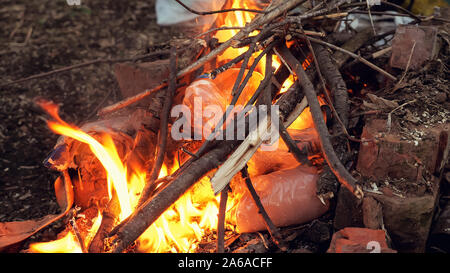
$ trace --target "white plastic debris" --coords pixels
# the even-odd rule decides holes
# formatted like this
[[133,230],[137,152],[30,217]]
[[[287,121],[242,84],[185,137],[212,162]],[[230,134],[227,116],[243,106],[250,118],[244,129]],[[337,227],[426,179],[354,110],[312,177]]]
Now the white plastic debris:
[[[389,11],[393,14],[392,16],[388,15],[371,15],[373,24],[378,32],[382,31],[385,32],[395,28],[399,25],[407,24],[413,21],[413,19],[409,17],[399,16],[395,16],[399,14],[394,11]],[[359,31],[366,28],[371,26],[371,20],[369,14],[350,14],[344,19],[348,19],[350,22],[349,26],[355,30]],[[339,27],[339,31],[344,31],[346,28],[346,23],[342,22]]]
[[[186,22],[192,21],[194,24],[199,25],[212,24],[215,20],[217,16],[216,14],[212,15],[208,15],[202,16],[195,14],[189,11],[182,6],[174,0],[156,0],[156,6],[157,24],[162,25],[173,25],[181,23]],[[205,11],[220,10],[225,3],[225,0],[181,0],[184,4],[194,10],[199,11]]]

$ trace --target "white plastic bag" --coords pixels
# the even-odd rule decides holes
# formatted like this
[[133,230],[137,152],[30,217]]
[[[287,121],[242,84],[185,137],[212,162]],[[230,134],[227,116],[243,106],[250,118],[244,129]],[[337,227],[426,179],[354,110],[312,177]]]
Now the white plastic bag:
[[[174,0],[156,0],[156,6],[157,24],[162,25],[172,25],[190,21],[196,18],[199,18],[194,22],[198,25],[212,24],[216,20],[217,14],[203,16],[197,15],[189,11],[182,6]],[[184,4],[194,10],[201,11],[207,11],[220,10],[224,4],[226,0],[181,0]]]

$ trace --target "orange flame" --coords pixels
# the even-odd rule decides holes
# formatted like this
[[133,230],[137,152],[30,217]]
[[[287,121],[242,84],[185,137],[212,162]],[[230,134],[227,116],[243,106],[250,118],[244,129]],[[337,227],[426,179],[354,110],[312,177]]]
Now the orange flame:
[[[159,217],[138,239],[138,250],[142,252],[191,252],[195,251],[204,234],[215,230],[217,226],[217,220],[219,197],[215,197],[207,178],[204,178],[196,184]],[[67,136],[87,144],[103,166],[111,183],[107,185],[117,193],[120,205],[119,220],[123,219],[130,215],[137,204],[141,192],[145,184],[145,173],[140,166],[132,166],[132,170],[127,170],[119,156],[111,136],[107,134],[102,136],[102,143],[78,128],[68,124],[61,119],[55,110],[55,105],[47,103],[39,103],[58,121],[48,121],[48,125],[55,133]],[[52,242],[31,244],[30,251],[35,252],[82,252],[79,243],[70,230],[63,238]],[[89,237],[93,237],[98,229],[101,221],[101,216],[94,221]],[[169,169],[164,164],[158,177],[164,177],[174,172],[175,168]],[[234,202],[228,202],[229,209],[234,206]],[[176,159],[174,166],[178,166]]]
[[[203,178],[181,197],[156,220],[137,240],[137,250],[141,252],[195,252],[203,236],[216,230],[219,199],[219,196],[215,197],[207,178]],[[74,126],[69,125],[60,118],[57,113],[57,105],[42,101],[38,103],[57,121],[49,121],[48,125],[54,132],[87,144],[103,166],[107,174],[109,198],[115,190],[119,200],[120,209],[117,213],[119,220],[123,220],[132,213],[136,206],[146,181],[146,173],[142,166],[131,166],[128,170],[119,155],[111,135],[105,134],[98,140]],[[53,242],[43,243],[32,244],[29,250],[37,252],[82,252],[74,233],[70,231],[62,238]],[[221,14],[218,19],[223,21],[222,26],[238,26],[243,27],[254,18],[254,13],[237,11]],[[246,51],[246,48],[228,48],[217,60],[224,61],[230,60]],[[234,36],[239,30],[227,30],[217,32],[216,36],[221,43]],[[250,1],[234,0],[231,8],[258,8]],[[169,169],[164,164],[158,177],[164,177],[174,172],[175,168]],[[293,75],[283,83],[282,92],[286,91],[294,81]],[[238,197],[234,197],[227,201],[227,211],[231,210],[236,204]],[[91,229],[90,236],[96,232],[101,221],[101,214],[95,221],[94,225]],[[265,59],[261,58],[257,71],[264,73]],[[274,68],[278,69],[281,63],[277,56],[274,56],[273,63]],[[297,122],[307,123],[301,115]],[[306,126],[306,124],[295,124],[290,127],[299,127]],[[253,56],[257,56],[261,52],[255,52]],[[227,219],[232,219],[231,215],[227,215]],[[250,35],[257,35],[257,30]]]
[[[251,12],[238,11],[232,12],[220,14],[218,18],[219,26],[222,27],[228,26],[239,27],[243,27],[253,19],[256,14]],[[248,47],[236,48],[230,47],[218,57],[218,61],[228,61],[244,53],[248,50]],[[231,8],[260,9],[253,1],[233,0]],[[224,42],[230,39],[240,31],[238,30],[222,30],[217,32],[215,36],[220,42]],[[294,83],[294,79],[293,75],[290,75],[281,86],[280,93],[286,92],[290,86]],[[259,72],[264,76],[264,69],[266,61],[263,57],[259,62],[256,69]],[[281,66],[281,62],[277,56],[273,54],[272,65],[275,71]],[[253,53],[251,60],[260,54],[262,50]],[[260,32],[258,31],[253,31],[249,36],[255,36]],[[290,41],[287,44],[289,48],[294,42]]]
[[82,253],[82,250],[77,240],[75,235],[70,230],[65,236],[57,240],[50,242],[34,243],[30,245],[30,252],[49,253]]

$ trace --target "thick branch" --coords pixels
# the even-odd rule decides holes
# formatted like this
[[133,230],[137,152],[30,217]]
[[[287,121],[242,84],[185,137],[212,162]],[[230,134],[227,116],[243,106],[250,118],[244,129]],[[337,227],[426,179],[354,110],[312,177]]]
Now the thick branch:
[[347,171],[338,158],[331,143],[328,129],[325,124],[319,102],[317,98],[317,95],[311,82],[303,69],[301,64],[292,54],[287,47],[283,45],[280,49],[280,53],[297,76],[299,82],[302,87],[309,104],[314,124],[319,136],[322,150],[325,158],[328,164],[339,181],[341,183],[359,198],[362,198],[362,191],[356,184],[357,182],[355,178]]
[[[333,49],[344,53],[349,55],[353,58],[357,60],[375,70],[379,72],[392,80],[398,79],[386,71],[375,65],[364,58],[354,53],[342,48],[315,38],[309,37],[309,40],[314,43],[316,43],[327,46]],[[300,36],[305,39],[308,38],[306,35],[300,34],[293,34],[296,36]]]
[[338,115],[344,126],[344,127],[348,127],[349,104],[349,100],[347,88],[342,76],[337,68],[333,63],[331,57],[326,49],[322,45],[316,44],[312,46],[315,53],[320,70],[325,79],[328,83],[330,87],[333,97],[334,106]]
[[219,165],[225,160],[228,154],[232,152],[234,148],[240,142],[236,141],[223,141],[218,147],[212,150],[193,162],[186,170],[151,199],[148,200],[131,215],[123,226],[117,233],[117,239],[112,252],[120,253],[133,242],[172,204],[197,181],[205,174]]

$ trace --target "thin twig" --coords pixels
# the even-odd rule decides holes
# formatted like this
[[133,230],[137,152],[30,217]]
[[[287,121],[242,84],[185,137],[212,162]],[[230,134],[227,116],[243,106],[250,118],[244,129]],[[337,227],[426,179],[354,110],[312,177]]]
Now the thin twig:
[[57,69],[51,71],[38,74],[34,75],[24,78],[5,83],[0,84],[0,88],[13,84],[16,84],[28,81],[30,80],[42,78],[54,75],[60,73],[80,68],[96,64],[107,63],[116,63],[121,62],[134,61],[155,56],[168,54],[170,52],[167,50],[158,51],[138,56],[134,57],[127,58],[107,59],[98,59],[85,62],[78,64],[68,66]]
[[214,79],[219,74],[227,70],[244,59],[245,57],[245,53],[242,54],[236,57],[230,61],[219,67],[210,72],[208,75],[209,78]]
[[392,114],[396,111],[400,109],[409,104],[416,102],[416,99],[409,101],[395,108],[391,111],[388,114],[387,122],[386,123],[387,133],[389,133],[391,129]]
[[198,60],[182,70],[178,72],[177,77],[182,77],[191,72],[197,69],[223,52],[228,48],[234,43],[239,41],[246,37],[256,29],[261,26],[270,22],[276,18],[284,14],[301,3],[306,0],[292,0],[283,2],[279,5],[272,8],[265,13],[260,16],[255,18],[252,22],[248,24],[235,35],[231,38],[223,43],[208,54],[199,59]]
[[411,51],[406,65],[405,70],[402,75],[400,79],[395,86],[394,85],[393,92],[400,88],[401,84],[408,72],[410,67],[412,56],[413,55],[416,44],[416,41],[414,41],[414,43],[411,49]]
[[372,15],[370,7],[369,0],[366,0],[367,6],[368,14],[370,21],[371,25],[374,35],[377,35],[373,21]]
[[[423,21],[421,20],[423,19],[416,15],[412,12],[396,4],[386,1],[382,0],[381,2],[380,0],[380,4],[390,6],[395,8],[407,14],[411,17],[415,19],[416,22],[413,23],[415,23]],[[362,6],[366,6],[366,3],[362,2],[357,2],[355,3],[345,4],[343,8],[348,7]]]
[[[196,157],[197,159],[197,156],[193,153],[189,151],[184,147],[181,147],[181,150],[185,153],[192,157]],[[180,160],[177,161],[180,162]]]
[[295,23],[299,20],[303,20],[319,16],[326,14],[331,11],[338,8],[347,2],[347,0],[338,0],[333,4],[329,5],[325,8],[321,9],[319,9],[325,2],[326,1],[322,2],[311,10],[309,12],[295,16],[289,17],[284,20]]
[[229,187],[226,187],[226,188],[222,190],[220,198],[219,211],[218,217],[217,236],[217,253],[224,253],[225,251],[224,246],[225,228],[226,208],[228,196],[228,193]]
[[313,20],[330,19],[338,18],[342,17],[346,17],[348,14],[348,12],[338,12],[340,13],[329,14],[318,16],[312,18]]
[[280,118],[279,127],[279,132],[281,137],[287,146],[289,150],[294,156],[297,161],[302,164],[308,164],[310,163],[308,159],[308,153],[304,151],[300,150],[300,149],[296,144],[295,142],[289,134],[283,124],[282,120]]
[[[359,55],[355,54],[354,53],[342,48],[316,38],[309,37],[310,42],[321,44],[349,55],[353,58],[357,60],[375,70],[379,72],[392,80],[396,80],[396,77],[395,77],[386,71],[382,69],[374,64],[368,61],[364,58]],[[308,36],[301,34],[295,34],[293,35],[298,35],[304,38],[308,37]]]
[[286,251],[287,249],[278,228],[275,225],[267,213],[262,203],[260,198],[252,184],[247,168],[249,167],[246,165],[241,171],[242,178],[244,178],[247,188],[258,209],[258,211],[261,215],[264,220],[267,229],[272,238],[275,243],[281,250]]
[[388,46],[390,47],[387,47],[376,52],[372,53],[372,58],[374,59],[378,58],[391,51],[392,50],[392,46]]
[[164,81],[162,84],[154,88],[146,90],[134,96],[130,97],[101,109],[97,114],[99,116],[103,116],[110,113],[117,111],[137,102],[146,97],[162,89],[167,87],[168,85],[167,81]]

